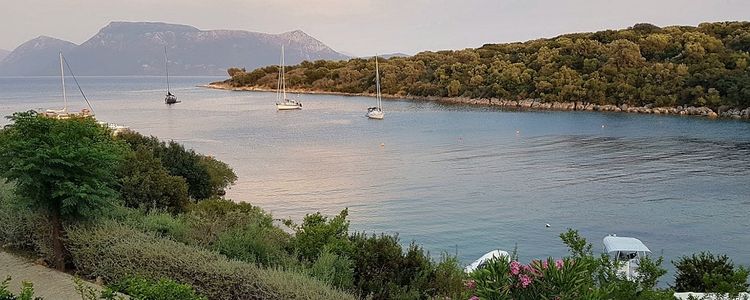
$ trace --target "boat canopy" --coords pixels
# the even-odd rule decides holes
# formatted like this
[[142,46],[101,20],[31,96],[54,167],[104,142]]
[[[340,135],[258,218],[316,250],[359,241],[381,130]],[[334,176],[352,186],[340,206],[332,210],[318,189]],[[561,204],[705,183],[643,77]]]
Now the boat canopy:
[[603,241],[605,249],[607,253],[624,252],[651,252],[646,245],[636,238],[628,237],[606,236]]
[[466,266],[464,271],[467,273],[470,273],[479,268],[483,265],[489,260],[497,258],[497,259],[502,258],[509,259],[510,256],[508,252],[500,250],[494,250],[485,254],[481,257],[470,264],[470,265]]

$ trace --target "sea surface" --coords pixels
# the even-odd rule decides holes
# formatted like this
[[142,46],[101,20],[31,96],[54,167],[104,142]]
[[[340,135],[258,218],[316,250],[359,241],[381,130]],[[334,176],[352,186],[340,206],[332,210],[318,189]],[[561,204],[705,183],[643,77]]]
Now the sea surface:
[[[209,77],[174,77],[173,91],[183,103],[171,106],[164,105],[164,79],[159,77],[82,77],[77,79],[101,121],[123,124],[142,133],[172,139],[231,164],[240,179],[228,192],[228,198],[258,205],[278,217],[299,220],[306,214],[318,211],[332,215],[348,207],[353,231],[398,233],[403,243],[415,241],[436,257],[443,253],[456,254],[466,264],[492,249],[517,250],[522,260],[567,254],[558,236],[568,228],[578,229],[600,252],[605,234],[639,237],[657,255],[663,255],[667,262],[687,254],[705,250],[728,254],[737,264],[750,264],[750,122],[689,117],[586,112],[509,111],[482,107],[447,105],[432,102],[385,100],[386,120],[377,121],[364,118],[366,108],[375,104],[374,98],[319,95],[291,95],[305,103],[302,111],[275,111],[275,93],[223,91],[196,87],[223,78]],[[30,109],[60,108],[63,104],[59,77],[0,77],[0,114],[5,115]],[[66,79],[70,109],[82,109],[85,104],[71,77]]]

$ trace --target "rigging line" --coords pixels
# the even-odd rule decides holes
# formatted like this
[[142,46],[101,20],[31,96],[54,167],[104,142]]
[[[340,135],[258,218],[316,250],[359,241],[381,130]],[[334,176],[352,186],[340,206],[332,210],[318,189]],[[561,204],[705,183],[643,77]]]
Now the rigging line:
[[92,107],[90,102],[87,98],[85,94],[79,84],[66,58],[63,55],[63,60],[75,82],[80,92],[87,104],[93,115],[95,115],[95,113],[93,107]]

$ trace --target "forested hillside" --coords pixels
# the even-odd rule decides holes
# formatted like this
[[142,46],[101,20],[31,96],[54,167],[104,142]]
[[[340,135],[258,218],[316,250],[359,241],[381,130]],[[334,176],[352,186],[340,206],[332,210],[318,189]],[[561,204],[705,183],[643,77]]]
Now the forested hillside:
[[[698,27],[684,26],[659,27],[649,24],[637,24],[628,29],[568,34],[549,39],[540,39],[519,43],[487,44],[479,48],[453,51],[423,52],[410,57],[396,57],[379,61],[383,93],[401,96],[420,96],[494,98],[511,100],[538,99],[544,102],[564,102],[579,101],[602,105],[607,104],[639,106],[651,105],[659,107],[690,106],[707,106],[715,109],[721,105],[744,108],[750,106],[750,22],[701,23]],[[294,89],[350,93],[374,93],[374,60],[357,58],[346,61],[305,61],[298,65],[287,67],[287,86]],[[277,66],[269,66],[248,72],[235,68],[228,70],[232,78],[225,82],[235,87],[248,86],[262,88],[275,88],[278,74]]]

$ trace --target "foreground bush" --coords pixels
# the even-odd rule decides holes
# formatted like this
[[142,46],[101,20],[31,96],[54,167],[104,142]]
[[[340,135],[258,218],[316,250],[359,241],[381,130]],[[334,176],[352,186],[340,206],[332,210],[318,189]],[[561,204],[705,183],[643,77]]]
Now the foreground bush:
[[8,288],[11,277],[8,277],[0,283],[0,300],[41,300],[41,298],[33,296],[34,292],[33,283],[24,281],[22,283],[22,287],[20,293],[16,295],[10,292]]
[[15,113],[10,118],[12,123],[0,131],[0,177],[15,184],[14,190],[21,200],[48,217],[51,228],[53,256],[52,264],[59,270],[65,270],[64,238],[64,223],[73,223],[95,218],[114,206],[115,202],[117,180],[114,175],[126,153],[126,146],[113,140],[110,131],[96,122],[93,118],[73,118],[61,120],[39,116],[35,111]]
[[132,300],[150,300],[154,299],[165,300],[205,300],[205,298],[197,295],[191,286],[178,283],[170,279],[151,280],[141,277],[129,277],[109,286],[112,290],[118,292],[128,295]]
[[39,256],[50,262],[53,261],[52,239],[49,222],[46,217],[37,210],[33,209],[27,202],[22,201],[13,193],[11,184],[3,182],[0,178],[0,246],[31,253]]
[[297,298],[320,299],[347,299],[353,296],[332,289],[321,282],[303,275],[274,270],[263,270],[252,264],[230,260],[214,252],[194,247],[139,231],[122,224],[109,221],[89,227],[80,227],[69,229],[69,248],[75,264],[79,271],[89,276],[100,276],[109,282],[116,282],[131,276],[140,276],[151,279],[168,278],[194,287],[197,292],[211,299],[293,299]]
[[342,288],[350,286],[358,294],[375,299],[399,299],[428,298],[459,295],[463,292],[462,281],[465,275],[455,258],[446,257],[439,263],[435,263],[422,248],[414,244],[405,249],[400,243],[397,236],[389,235],[371,235],[348,232],[349,222],[346,218],[348,213],[346,209],[334,217],[326,217],[319,213],[307,215],[300,226],[287,221],[287,225],[296,231],[291,242],[302,263],[311,262],[310,272],[313,276]]
[[749,271],[742,267],[736,268],[727,255],[716,256],[707,251],[701,253],[682,257],[677,262],[673,262],[676,268],[675,290],[679,292],[701,292],[724,293],[734,294],[747,291],[749,286],[747,282]]
[[518,300],[531,299],[622,299],[649,300],[674,299],[672,291],[656,289],[657,280],[667,272],[660,266],[662,260],[642,259],[639,270],[640,276],[634,281],[629,281],[616,274],[618,264],[605,255],[596,258],[591,251],[591,245],[574,231],[570,230],[561,235],[562,241],[570,247],[571,256],[560,259],[535,260],[528,264],[517,262],[516,257],[495,259],[470,274],[472,279],[467,285],[471,294],[482,299],[514,299]]
[[272,217],[257,207],[246,203],[235,203],[230,200],[212,199],[190,205],[187,212],[175,216],[165,212],[152,211],[141,217],[130,217],[121,219],[130,225],[186,244],[200,247],[209,250],[214,250],[231,258],[258,264],[267,267],[288,267],[296,264],[296,258],[291,254],[290,235],[278,227],[274,226]]

